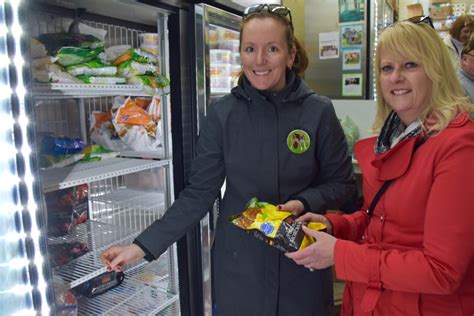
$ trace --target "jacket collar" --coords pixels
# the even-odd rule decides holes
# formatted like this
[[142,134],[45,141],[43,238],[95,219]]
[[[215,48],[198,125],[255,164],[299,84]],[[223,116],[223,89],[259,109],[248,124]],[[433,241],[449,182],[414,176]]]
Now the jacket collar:
[[[413,157],[415,145],[420,138],[425,136],[420,135],[420,136],[407,139],[401,142],[383,154],[375,155],[373,148],[374,143],[376,139],[375,137],[358,142],[355,147],[356,153],[364,153],[367,149],[371,151],[374,157],[371,162],[372,166],[378,169],[378,181],[385,181],[398,178],[407,172],[411,164]],[[463,126],[469,121],[469,113],[463,112],[450,122],[447,128],[455,128]],[[370,150],[365,146],[371,146]],[[429,138],[426,142],[430,142]]]

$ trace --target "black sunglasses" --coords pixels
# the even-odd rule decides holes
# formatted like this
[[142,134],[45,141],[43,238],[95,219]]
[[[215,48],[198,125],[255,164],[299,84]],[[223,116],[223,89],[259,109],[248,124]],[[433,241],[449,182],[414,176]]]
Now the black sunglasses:
[[276,4],[257,4],[248,7],[245,9],[243,15],[243,19],[244,19],[250,16],[258,13],[264,10],[265,9],[270,13],[277,16],[285,18],[288,16],[289,18],[290,26],[293,33],[294,29],[292,21],[292,17],[290,9],[284,6]]
[[417,24],[426,24],[430,26],[430,27],[434,29],[434,27],[432,19],[428,16],[424,16],[420,15],[421,16],[415,16],[408,19],[406,20],[408,21]]

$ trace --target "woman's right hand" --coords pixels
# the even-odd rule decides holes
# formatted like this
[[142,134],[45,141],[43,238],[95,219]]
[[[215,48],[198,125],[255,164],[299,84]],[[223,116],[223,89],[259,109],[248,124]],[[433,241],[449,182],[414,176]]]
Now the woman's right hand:
[[324,216],[322,215],[309,212],[308,212],[303,215],[299,217],[295,220],[305,222],[319,222],[323,224],[327,227],[327,233],[332,235],[333,231],[332,225],[330,221]]
[[110,247],[101,254],[101,259],[103,263],[107,266],[107,271],[113,271],[111,270],[119,271],[123,271],[123,267],[124,265],[133,263],[141,259],[145,256],[145,252],[141,248],[135,244],[128,245],[117,245]]

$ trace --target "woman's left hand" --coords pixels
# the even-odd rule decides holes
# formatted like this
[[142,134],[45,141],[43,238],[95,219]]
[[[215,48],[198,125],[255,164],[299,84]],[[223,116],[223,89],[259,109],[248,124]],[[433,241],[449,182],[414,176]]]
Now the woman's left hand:
[[293,213],[295,216],[299,216],[301,214],[305,211],[304,206],[302,202],[298,200],[291,200],[289,201],[285,202],[287,203],[277,205],[278,210],[281,211],[285,211]]
[[316,242],[298,251],[284,254],[289,258],[292,259],[299,265],[303,265],[309,269],[323,269],[332,266],[334,263],[334,250],[337,239],[334,237],[326,233],[313,230],[303,226],[303,229],[306,234],[315,237]]

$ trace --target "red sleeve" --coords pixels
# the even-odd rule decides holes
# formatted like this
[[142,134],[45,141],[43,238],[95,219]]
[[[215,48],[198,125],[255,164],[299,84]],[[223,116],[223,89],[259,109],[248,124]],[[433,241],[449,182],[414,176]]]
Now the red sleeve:
[[368,222],[368,216],[365,211],[358,211],[351,214],[345,214],[341,212],[333,213],[329,213],[325,215],[327,219],[331,222],[333,229],[333,235],[340,239],[356,241],[360,240],[363,234]]

